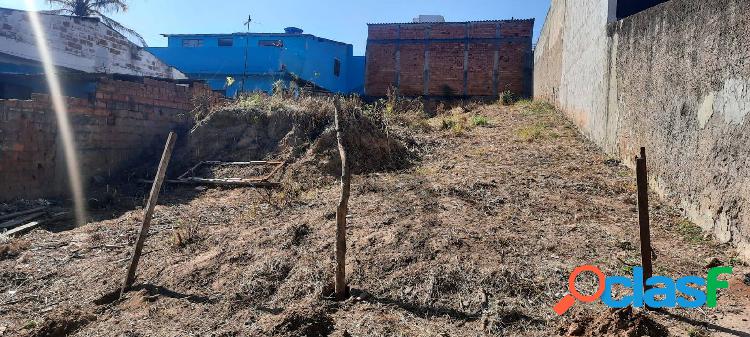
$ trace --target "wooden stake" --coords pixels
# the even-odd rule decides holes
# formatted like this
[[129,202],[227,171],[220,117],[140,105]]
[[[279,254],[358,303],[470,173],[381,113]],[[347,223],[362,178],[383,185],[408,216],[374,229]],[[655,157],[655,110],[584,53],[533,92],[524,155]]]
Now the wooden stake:
[[176,136],[174,132],[170,132],[157,172],[156,177],[152,186],[147,204],[141,229],[134,248],[127,274],[122,286],[120,297],[131,287],[135,279],[136,271],[145,241],[149,231],[152,217],[158,198],[159,194],[172,153],[175,144]]
[[652,250],[650,240],[649,206],[648,195],[648,181],[646,159],[645,147],[640,148],[640,157],[636,158],[637,187],[638,191],[639,224],[640,228],[641,253],[643,272],[644,289],[647,289],[645,283],[652,275]]
[[338,147],[342,165],[341,188],[341,194],[339,204],[336,211],[336,260],[335,291],[336,299],[340,301],[345,300],[347,296],[346,283],[346,218],[348,211],[348,201],[350,193],[350,182],[351,178],[348,163],[341,117],[341,109],[337,98],[334,102],[335,110],[335,126],[337,135]]

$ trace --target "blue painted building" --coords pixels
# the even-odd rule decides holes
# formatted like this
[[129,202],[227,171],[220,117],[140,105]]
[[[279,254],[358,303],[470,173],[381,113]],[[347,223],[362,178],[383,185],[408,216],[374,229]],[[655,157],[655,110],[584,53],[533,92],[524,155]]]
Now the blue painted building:
[[353,45],[305,34],[299,29],[291,27],[284,33],[185,34],[164,34],[168,39],[168,46],[147,48],[150,52],[187,75],[191,79],[205,80],[214,90],[223,92],[231,98],[241,91],[253,91],[260,90],[270,92],[275,81],[282,80],[288,82],[294,78],[298,78],[323,90],[339,93],[362,93],[364,85],[365,61],[364,56],[353,56]]

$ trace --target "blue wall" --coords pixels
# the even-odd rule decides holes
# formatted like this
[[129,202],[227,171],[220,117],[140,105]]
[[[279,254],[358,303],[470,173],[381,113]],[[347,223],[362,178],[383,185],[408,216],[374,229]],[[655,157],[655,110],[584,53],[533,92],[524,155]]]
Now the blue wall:
[[[234,34],[222,34],[168,35],[168,47],[155,47],[147,48],[150,52],[194,79],[206,80],[214,90],[226,90],[227,96],[233,96],[240,90],[245,69],[245,58],[246,44],[248,52],[246,91],[262,90],[271,91],[273,83],[280,79],[288,81],[293,74],[332,92],[343,93],[363,93],[365,57],[354,57],[352,45],[316,37],[308,34],[236,33]],[[334,60],[340,60],[340,71],[338,77],[334,73]],[[226,77],[233,77],[236,82],[229,87],[226,86]],[[232,42],[232,46],[219,46],[219,40]],[[190,43],[199,45],[189,48]]]

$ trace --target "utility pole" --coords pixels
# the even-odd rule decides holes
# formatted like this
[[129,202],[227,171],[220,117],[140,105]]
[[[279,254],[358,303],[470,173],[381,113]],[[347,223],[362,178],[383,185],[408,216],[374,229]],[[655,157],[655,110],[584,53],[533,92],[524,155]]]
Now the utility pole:
[[244,62],[243,77],[241,87],[241,92],[244,93],[245,91],[245,83],[247,79],[248,58],[249,48],[249,39],[250,25],[252,21],[251,15],[248,15],[248,19],[245,23],[245,24],[247,28],[245,38],[246,43],[245,50]]

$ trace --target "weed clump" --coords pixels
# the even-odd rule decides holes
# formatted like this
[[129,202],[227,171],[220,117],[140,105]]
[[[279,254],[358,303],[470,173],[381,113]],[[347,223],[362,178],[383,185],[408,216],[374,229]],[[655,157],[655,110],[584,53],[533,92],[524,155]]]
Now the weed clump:
[[704,236],[703,230],[698,226],[687,219],[683,219],[676,224],[677,232],[681,234],[686,241],[695,243],[699,243],[705,241]]
[[547,139],[554,139],[560,137],[557,133],[550,129],[550,128],[546,123],[542,122],[535,122],[537,123],[520,128],[516,133],[518,138],[523,141],[528,142],[532,142]]
[[177,248],[183,248],[190,244],[199,241],[199,234],[200,224],[193,222],[181,225],[173,231],[173,246]]
[[500,98],[500,102],[501,104],[506,106],[514,104],[518,99],[516,95],[511,91],[507,90],[502,92]]
[[441,130],[450,130],[454,136],[458,136],[462,135],[473,127],[466,116],[455,113],[447,118],[443,118],[441,122]]
[[489,126],[489,120],[487,117],[483,116],[473,116],[471,120],[471,124],[474,126],[484,127],[485,126]]
[[544,115],[548,115],[554,112],[554,106],[547,102],[539,100],[535,100],[523,99],[515,102],[514,106],[520,108],[523,114],[527,116]]
[[386,126],[391,128],[398,127],[405,127],[413,130],[422,131],[430,131],[431,128],[427,121],[428,116],[426,112],[424,103],[421,98],[409,98],[398,95],[398,91],[393,88],[388,90],[386,98],[378,100],[362,107],[365,114],[375,119],[381,119]]

